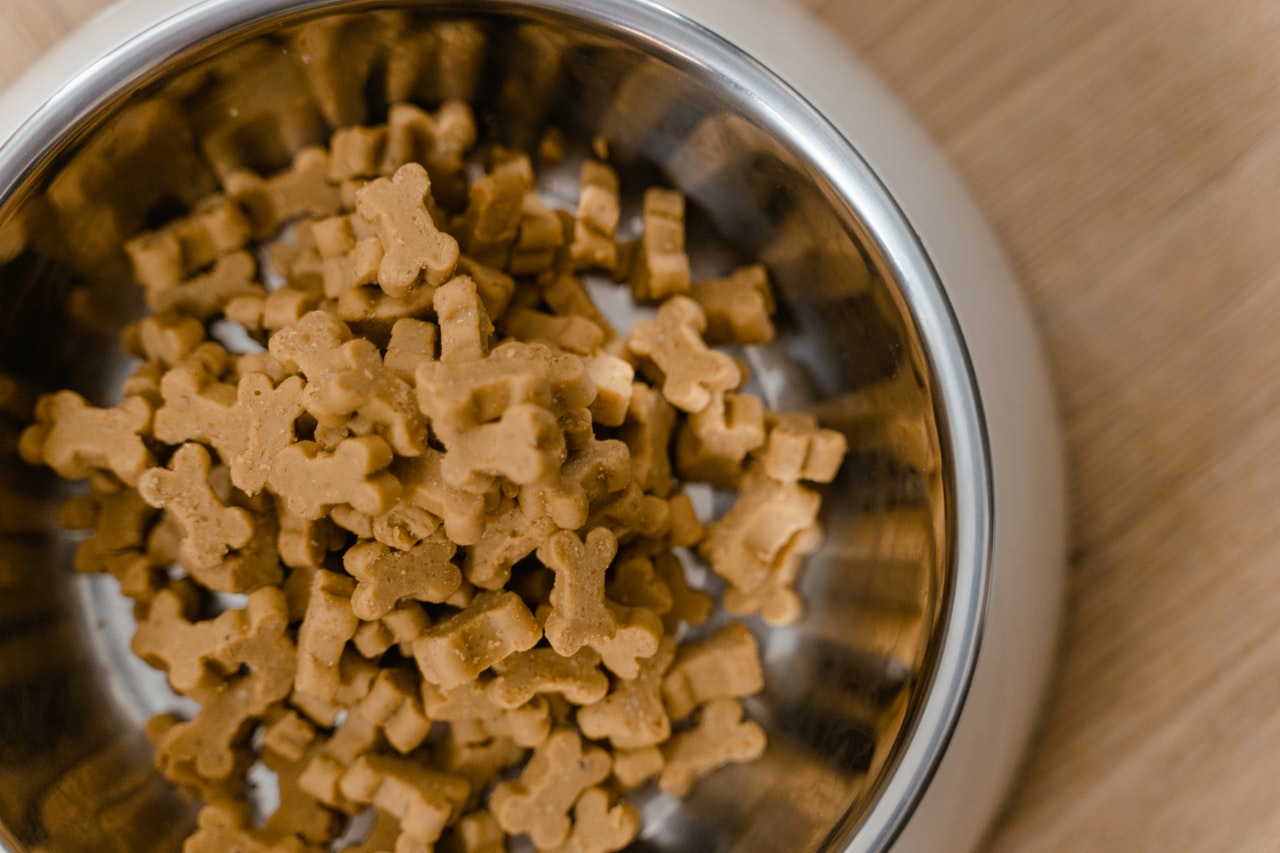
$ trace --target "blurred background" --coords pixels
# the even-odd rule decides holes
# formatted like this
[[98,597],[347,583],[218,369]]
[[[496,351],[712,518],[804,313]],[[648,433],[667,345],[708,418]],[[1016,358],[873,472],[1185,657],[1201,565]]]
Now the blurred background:
[[[1280,848],[1280,539],[1280,127],[1280,3],[1238,0],[801,0],[874,69],[946,151],[994,225],[1023,281],[1048,351],[1065,428],[1072,508],[1068,607],[1060,658],[1036,743],[1017,787],[986,848],[992,851],[1262,851]],[[0,0],[0,88],[6,85],[64,33],[108,4],[105,0]]]

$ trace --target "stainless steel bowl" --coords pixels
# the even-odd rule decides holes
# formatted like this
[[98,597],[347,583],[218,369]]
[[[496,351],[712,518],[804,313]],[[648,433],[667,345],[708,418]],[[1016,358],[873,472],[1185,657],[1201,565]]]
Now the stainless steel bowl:
[[[684,188],[694,205],[691,241],[707,275],[742,257],[768,263],[780,296],[784,334],[777,344],[750,353],[762,392],[773,405],[811,409],[848,435],[853,453],[824,501],[825,544],[802,575],[807,615],[796,627],[759,629],[768,687],[748,708],[771,737],[764,760],[716,773],[683,802],[649,797],[638,850],[856,851],[972,848],[1014,770],[1048,666],[1061,572],[1061,482],[1052,414],[1033,337],[999,252],[944,165],[867,75],[794,11],[771,2],[682,1],[681,13],[641,0],[425,0],[415,3],[306,0],[212,0],[182,4],[139,0],[118,7],[52,54],[0,106],[0,271],[0,369],[29,393],[69,386],[104,404],[129,365],[114,336],[140,309],[121,241],[198,200],[231,168],[279,168],[300,145],[325,141],[334,127],[380,120],[390,100],[465,97],[477,105],[488,138],[526,147],[551,123],[565,130],[575,156],[602,136],[633,190],[658,178]],[[133,614],[109,579],[74,574],[74,539],[56,524],[66,485],[17,461],[14,449],[20,411],[0,421],[0,840],[9,851],[174,849],[193,813],[154,772],[141,724],[172,701],[159,677],[128,654]],[[544,190],[573,198],[572,167],[544,175]]]

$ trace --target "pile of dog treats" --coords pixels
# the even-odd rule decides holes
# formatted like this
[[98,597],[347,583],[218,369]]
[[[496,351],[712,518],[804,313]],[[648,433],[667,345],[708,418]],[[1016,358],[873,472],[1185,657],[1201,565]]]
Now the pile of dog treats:
[[[485,151],[483,175],[468,177],[478,134],[468,105],[449,101],[434,112],[398,103],[383,126],[340,129],[327,147],[299,150],[290,168],[266,177],[243,169],[224,176],[222,192],[126,247],[152,313],[126,330],[123,343],[140,360],[113,408],[95,408],[71,390],[43,396],[19,446],[25,460],[89,484],[63,511],[64,525],[88,531],[76,557],[78,571],[111,573],[136,604],[135,653],[166,672],[172,689],[200,705],[195,716],[159,715],[147,727],[162,774],[204,804],[185,851],[501,851],[518,835],[542,851],[617,851],[637,835],[640,816],[624,795],[650,783],[677,797],[720,766],[761,756],[766,738],[739,701],[764,687],[752,631],[715,610],[784,625],[802,613],[793,581],[820,539],[818,494],[802,481],[830,482],[845,456],[845,437],[802,414],[772,411],[741,387],[748,378],[743,362],[711,346],[761,344],[774,338],[773,297],[764,268],[752,264],[715,281],[691,282],[682,194],[655,186],[644,193],[642,235],[621,242],[618,174],[602,159],[583,162],[577,210],[553,210],[537,190],[530,155],[494,147]],[[582,275],[604,273],[653,310],[627,331],[616,330],[592,303]],[[733,506],[718,519],[700,519],[682,484],[695,482],[738,493]],[[280,804],[269,815],[252,814],[245,778],[258,765],[278,778]],[[689,583],[685,565],[701,561],[725,582],[719,601]]]

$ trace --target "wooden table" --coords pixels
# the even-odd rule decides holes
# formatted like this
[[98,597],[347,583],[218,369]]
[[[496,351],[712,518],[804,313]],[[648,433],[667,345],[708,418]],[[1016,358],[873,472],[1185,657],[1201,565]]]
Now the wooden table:
[[[1072,495],[1070,596],[1060,662],[1039,736],[1020,782],[987,848],[993,851],[1259,851],[1280,849],[1280,523],[1280,66],[1280,7],[1264,0],[805,0],[883,76],[943,146],[984,206],[1026,283],[1050,355],[1066,428]],[[0,86],[105,0],[0,0]]]

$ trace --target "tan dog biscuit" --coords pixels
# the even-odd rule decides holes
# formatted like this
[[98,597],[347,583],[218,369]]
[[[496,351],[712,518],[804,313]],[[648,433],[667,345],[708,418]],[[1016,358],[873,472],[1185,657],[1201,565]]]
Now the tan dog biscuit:
[[521,224],[525,196],[533,187],[533,175],[528,155],[499,151],[499,159],[486,175],[474,181],[468,189],[469,204],[462,223],[463,241],[467,254],[490,266],[506,267]]
[[547,306],[558,316],[578,316],[591,321],[603,330],[607,341],[616,338],[616,332],[592,300],[580,278],[570,274],[554,274],[540,278],[541,295]]
[[617,681],[610,693],[600,701],[579,711],[576,719],[584,735],[593,739],[608,739],[615,749],[635,749],[653,746],[664,742],[671,734],[671,722],[662,697],[662,683],[676,655],[676,642],[671,636],[663,637],[655,654],[640,663],[634,678]]
[[583,791],[603,781],[609,773],[611,762],[604,750],[584,745],[576,733],[566,728],[554,732],[536,750],[517,780],[498,784],[491,796],[490,809],[503,830],[510,834],[528,834],[538,848],[551,848],[568,840],[572,824],[568,813]]
[[332,182],[337,183],[372,179],[381,175],[388,139],[388,131],[385,126],[377,127],[354,126],[337,129],[330,139],[331,158],[328,177]]
[[153,666],[167,672],[169,684],[175,691],[184,695],[203,695],[217,688],[228,674],[227,640],[237,629],[239,617],[236,611],[226,611],[216,619],[193,622],[187,617],[194,609],[191,602],[175,588],[159,590],[141,620],[131,642],[133,652]]
[[488,810],[481,810],[462,817],[454,828],[454,836],[458,848],[448,848],[456,853],[507,853],[506,838],[501,828]]
[[267,374],[251,372],[241,378],[237,386],[216,382],[196,363],[184,362],[165,374],[159,387],[165,402],[155,413],[155,434],[160,440],[172,444],[193,441],[210,444],[230,470],[232,484],[249,494],[256,494],[265,487],[275,455],[295,441],[295,421],[303,412],[304,383],[297,377],[288,377],[275,386]]
[[741,763],[755,760],[763,754],[766,744],[765,733],[756,723],[743,719],[742,707],[736,699],[722,698],[711,701],[702,710],[695,728],[674,736],[663,748],[666,763],[658,778],[659,789],[676,796],[685,796],[696,781],[728,763]]
[[612,773],[614,778],[623,791],[633,791],[660,774],[665,762],[661,750],[658,746],[648,746],[634,749],[615,749],[613,753],[613,764]]
[[617,439],[597,440],[589,428],[583,437],[576,439],[569,449],[569,454],[553,482],[529,484],[521,488],[519,497],[522,509],[532,516],[548,515],[562,529],[577,530],[587,523],[589,510],[593,502],[626,487],[631,481],[631,461],[627,445]]
[[485,531],[486,494],[475,494],[454,488],[445,481],[443,470],[445,454],[429,447],[421,455],[413,458],[396,460],[391,469],[403,485],[403,500],[420,507],[442,520],[447,537],[459,546],[473,545],[480,541]]
[[264,748],[292,762],[301,761],[317,738],[317,729],[294,711],[287,711],[265,728],[263,736]]
[[541,633],[532,615],[518,596],[510,592],[487,592],[479,594],[465,609],[428,629],[413,644],[413,653],[426,680],[447,689],[473,679],[481,672],[512,654],[529,649],[540,639]]
[[709,344],[735,343],[742,345],[762,344],[773,340],[777,334],[771,318],[776,311],[776,305],[765,267],[759,263],[737,269],[727,277],[692,284],[689,294],[703,309],[707,317],[707,326],[704,337]]
[[[447,825],[455,819],[470,795],[470,784],[464,777],[430,770],[417,763],[390,756],[368,754],[357,758],[343,775],[340,785],[343,794],[353,802],[368,803],[398,819],[403,835],[416,842],[431,844],[438,840]],[[397,841],[397,850],[402,848]]]
[[645,383],[639,382],[632,385],[632,394],[628,414],[619,432],[619,438],[627,444],[631,455],[633,479],[644,492],[664,496],[670,493],[674,485],[671,468],[670,444],[676,421],[676,412],[663,396]]
[[340,687],[339,665],[346,645],[357,629],[359,622],[352,610],[352,597],[357,585],[348,577],[320,568],[312,577],[307,608],[297,634],[298,665],[294,683],[296,692],[327,702],[333,702]]
[[405,551],[395,550],[379,542],[362,542],[351,547],[343,557],[344,567],[358,582],[350,603],[355,616],[367,621],[379,619],[390,613],[399,601],[406,598],[436,603],[443,602],[457,591],[462,581],[461,572],[450,561],[457,547],[437,533]]
[[576,315],[557,316],[522,307],[512,307],[504,316],[502,326],[506,335],[524,341],[538,341],[552,345],[564,351],[586,356],[596,351],[605,342],[605,333],[596,323]]
[[642,301],[658,301],[674,294],[687,293],[690,289],[690,274],[689,259],[685,251],[685,198],[681,192],[654,187],[645,191],[643,206],[643,233],[631,275],[631,287],[635,299]]
[[604,595],[605,573],[616,554],[617,542],[613,534],[604,528],[595,528],[587,534],[585,542],[572,532],[562,530],[555,533],[537,549],[538,559],[556,573],[555,584],[549,597],[550,611],[544,628],[549,644],[562,656],[571,656],[584,646],[612,638],[617,628],[615,618],[606,606]]
[[430,287],[439,286],[453,274],[459,254],[457,240],[437,229],[426,206],[431,182],[424,167],[416,164],[407,164],[397,170],[393,178],[379,178],[356,192],[356,208],[362,218],[374,225],[385,254],[379,266],[379,284],[390,297],[404,297],[420,280]]
[[304,441],[293,444],[276,455],[269,479],[270,487],[287,501],[290,512],[304,519],[316,519],[323,516],[327,508],[348,503],[360,511],[374,516],[390,510],[400,493],[400,483],[385,470],[392,458],[392,451],[385,441],[375,435],[342,440],[333,453],[323,453],[315,442]]
[[795,483],[780,483],[760,474],[751,474],[744,480],[739,498],[726,514],[708,526],[705,537],[697,548],[717,573],[743,592],[750,592],[763,584],[779,554],[796,534],[815,525],[821,500],[817,493]]
[[699,412],[711,402],[714,392],[730,390],[738,386],[742,378],[739,367],[733,359],[723,353],[708,349],[701,336],[706,324],[705,314],[695,301],[683,296],[675,296],[664,302],[653,319],[641,321],[633,327],[628,342],[629,349],[638,355],[650,358],[663,374],[662,393],[673,405],[689,413]]
[[466,550],[463,568],[468,581],[483,589],[500,589],[510,580],[512,567],[535,550],[556,528],[555,522],[545,515],[531,518],[512,500],[505,504],[489,517],[480,540]]
[[138,492],[153,507],[168,509],[183,530],[181,553],[184,566],[193,573],[215,568],[229,552],[247,546],[255,533],[254,517],[244,508],[224,505],[209,484],[211,461],[209,454],[201,445],[190,443],[183,445],[175,452],[168,468],[152,468],[138,479]]
[[590,406],[590,412],[595,422],[603,426],[614,427],[621,426],[625,421],[630,407],[635,372],[633,366],[625,360],[600,351],[583,359],[588,374],[597,391],[596,397]]
[[344,342],[334,355],[328,371],[321,377],[311,379],[306,399],[308,410],[322,423],[328,426],[338,426],[356,412],[377,427],[396,453],[410,457],[421,453],[426,445],[426,424],[417,406],[412,387],[384,365],[382,356],[375,343],[363,338]]
[[498,706],[508,709],[520,707],[538,694],[553,693],[561,695],[574,705],[589,705],[602,699],[609,689],[608,679],[599,667],[601,657],[592,649],[583,649],[569,657],[564,657],[553,649],[535,648],[511,656],[492,667],[498,676],[488,685],[489,695]]
[[443,284],[434,292],[433,303],[439,323],[441,351],[440,360],[446,362],[478,361],[488,355],[494,327],[478,293],[475,281],[468,276],[460,275]]
[[238,251],[218,258],[209,272],[175,284],[163,290],[148,290],[147,305],[155,313],[172,312],[184,314],[200,320],[209,320],[222,313],[228,303],[236,297],[247,296],[265,298],[267,292],[257,278],[257,263],[248,251]]
[[283,329],[271,336],[268,345],[269,353],[286,368],[300,372],[309,382],[322,383],[331,373],[344,369],[338,352],[341,346],[351,339],[351,330],[339,319],[327,311],[314,311],[305,315],[294,325]]
[[676,468],[682,478],[692,481],[706,482],[721,489],[735,489],[742,478],[747,454],[765,445],[765,419],[763,402],[755,395],[717,392],[712,394],[709,404],[700,411],[690,415],[677,437],[675,452]]
[[226,660],[246,666],[248,673],[226,681],[204,695],[201,710],[191,721],[174,725],[165,732],[157,746],[172,761],[191,764],[200,776],[214,781],[225,779],[236,770],[239,742],[248,735],[246,723],[262,714],[289,693],[296,664],[294,644],[286,634],[288,619],[284,597],[278,588],[267,587],[250,594],[245,611],[240,611],[225,651]]
[[610,807],[608,792],[598,787],[592,787],[584,791],[574,805],[574,816],[572,832],[563,844],[553,849],[555,853],[609,853],[623,849],[634,839],[639,829],[640,815],[637,809],[628,802],[620,802]]
[[612,565],[606,589],[609,600],[625,607],[643,607],[661,616],[670,611],[674,603],[673,594],[665,582],[656,572],[653,559],[643,553],[633,551],[621,553]]
[[672,719],[682,719],[699,706],[716,699],[727,697],[733,698],[751,695],[763,689],[764,683],[756,640],[747,627],[740,622],[729,622],[708,637],[681,647],[674,663],[663,680],[662,695]]
[[695,546],[704,536],[704,528],[695,511],[691,500],[685,492],[681,491],[672,495],[668,500],[669,514],[668,544],[674,548]]
[[513,275],[525,276],[536,275],[552,268],[560,251],[566,243],[565,231],[560,217],[546,203],[535,190],[526,191],[523,199],[519,229],[507,267]]
[[815,525],[797,532],[783,547],[773,561],[764,582],[753,590],[745,591],[733,586],[726,589],[724,595],[725,611],[735,615],[744,616],[758,613],[767,624],[776,626],[796,623],[803,613],[803,603],[794,586],[805,558],[819,548],[823,540],[821,528]]
[[431,729],[431,721],[425,717],[419,692],[420,681],[416,673],[404,668],[385,668],[379,671],[367,696],[360,700],[352,710],[380,728],[392,747],[401,754],[407,754],[422,744]]
[[570,248],[570,255],[578,268],[600,268],[613,271],[617,263],[617,251],[615,237],[620,217],[620,192],[618,178],[614,170],[605,164],[591,160],[584,160],[581,167],[580,178],[581,187],[578,206],[574,221],[573,238]]
[[101,409],[91,406],[79,395],[71,391],[61,391],[40,397],[35,406],[35,423],[25,429],[19,438],[19,453],[28,464],[46,464],[65,479],[82,479],[99,470],[110,471],[127,484],[136,485],[140,476],[154,464],[154,458],[141,437],[151,430],[152,408],[143,398],[129,397],[113,409]]
[[847,450],[847,438],[836,430],[819,428],[816,417],[799,413],[771,414],[768,441],[760,455],[763,472],[773,479],[783,481],[805,480],[825,483],[833,481]]
[[128,327],[121,333],[122,343],[133,354],[150,361],[157,361],[166,368],[172,367],[191,353],[196,347],[207,339],[204,327],[198,320],[180,314],[166,313],[148,316]]
[[492,487],[494,478],[503,477],[518,485],[543,484],[557,475],[565,458],[564,436],[558,428],[555,416],[545,408],[531,404],[519,404],[508,408],[496,422],[482,424],[454,437],[447,442],[448,452],[444,458],[442,472],[446,482],[459,490],[482,495]]
[[413,385],[418,364],[435,359],[441,330],[433,323],[413,318],[402,318],[393,325],[390,339],[384,359],[385,367],[407,383]]
[[245,168],[228,174],[223,181],[227,196],[245,212],[255,238],[263,239],[275,234],[282,225],[303,216],[316,217],[332,216],[341,209],[341,198],[337,185],[329,179],[330,167],[330,153],[321,147],[310,146],[300,149],[294,156],[290,167],[266,179]]
[[183,853],[227,853],[232,850],[238,853],[321,853],[322,847],[305,844],[296,837],[284,837],[253,827],[251,814],[247,805],[222,801],[205,806],[199,811],[197,831],[187,839],[183,846]]

